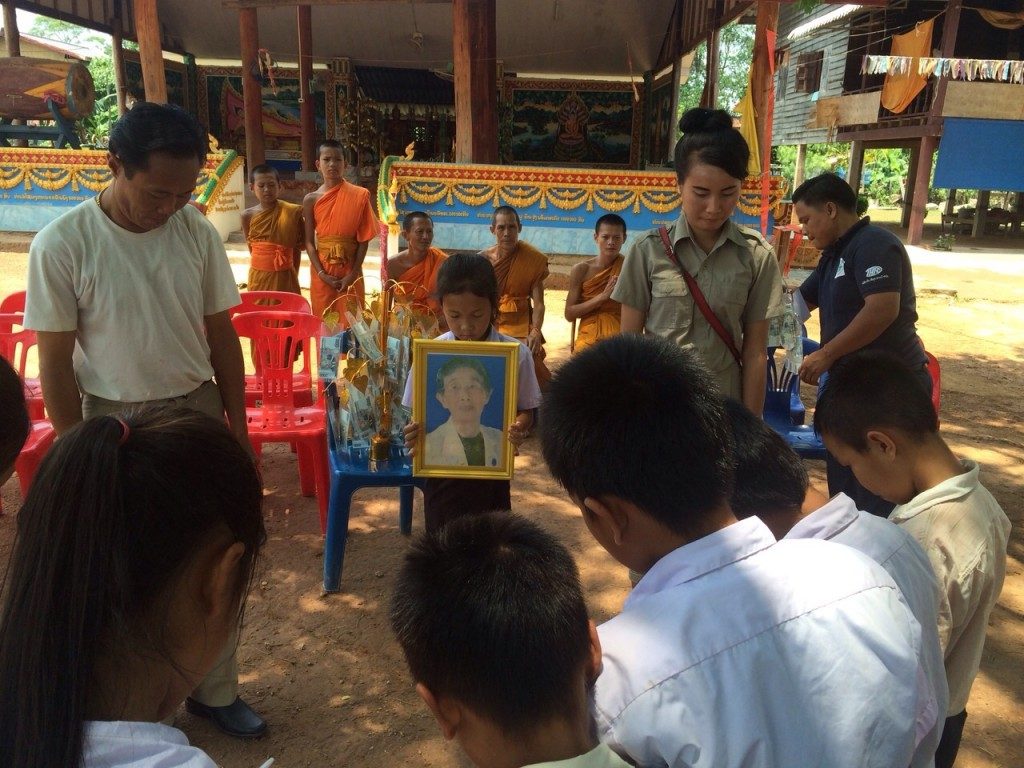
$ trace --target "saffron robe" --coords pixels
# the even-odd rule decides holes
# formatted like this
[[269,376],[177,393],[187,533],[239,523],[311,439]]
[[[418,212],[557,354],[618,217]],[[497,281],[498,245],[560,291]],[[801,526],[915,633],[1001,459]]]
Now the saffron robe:
[[253,214],[248,231],[248,243],[251,254],[251,260],[246,289],[253,291],[284,291],[300,294],[298,275],[299,260],[304,238],[301,206],[284,201],[278,201],[274,208],[266,211],[260,210]]
[[[531,288],[539,281],[546,278],[549,274],[547,257],[531,245],[520,240],[511,256],[499,258],[493,263],[499,288],[499,302],[496,325],[498,331],[526,343],[532,320]],[[552,375],[543,362],[546,356],[542,335],[540,345],[533,355],[538,383],[543,388]]]
[[447,254],[438,248],[430,247],[426,256],[421,262],[406,269],[401,275],[388,276],[399,284],[395,288],[395,296],[405,295],[410,297],[410,304],[418,311],[429,311],[444,325],[443,315],[440,300],[435,296],[437,275],[441,266],[447,258]]
[[[323,194],[314,204],[314,221],[317,243],[317,252],[325,272],[334,278],[343,278],[352,271],[356,252],[360,243],[368,242],[378,235],[378,223],[372,209],[368,190],[344,181]],[[315,316],[322,318],[325,312],[336,311],[344,317],[344,302],[338,299],[346,294],[355,298],[361,308],[364,302],[364,287],[361,275],[346,292],[337,291],[322,280],[318,274],[311,274],[311,287],[310,291],[312,311]]]
[[[609,298],[596,309],[578,320],[574,348],[574,353],[592,345],[602,339],[619,334],[621,325],[621,304]],[[581,287],[581,301],[588,301],[600,295],[610,279],[620,273],[624,259],[620,254],[614,262],[583,283]]]

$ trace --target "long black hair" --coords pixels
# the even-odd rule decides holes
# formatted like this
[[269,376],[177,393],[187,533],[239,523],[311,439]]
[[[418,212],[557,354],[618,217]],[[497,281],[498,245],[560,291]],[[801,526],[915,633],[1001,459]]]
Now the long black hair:
[[174,663],[168,650],[166,616],[179,579],[201,549],[217,531],[224,530],[245,546],[237,583],[239,617],[264,537],[261,482],[252,460],[221,421],[183,409],[147,409],[121,419],[105,416],[86,421],[60,438],[44,460],[18,516],[18,532],[7,574],[0,630],[0,746],[5,765],[20,768],[81,765],[88,693],[95,686],[98,663],[115,663],[128,650],[159,655]]

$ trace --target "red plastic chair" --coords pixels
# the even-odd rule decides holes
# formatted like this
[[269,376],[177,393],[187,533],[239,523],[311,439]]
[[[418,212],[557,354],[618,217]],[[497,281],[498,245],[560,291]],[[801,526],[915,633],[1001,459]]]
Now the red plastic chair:
[[17,312],[24,313],[26,300],[26,291],[19,291],[10,294],[0,301],[0,313],[13,313]]
[[[33,421],[28,437],[15,462],[15,472],[18,477],[22,500],[26,497],[37,470],[43,458],[55,440],[56,434],[51,424],[47,421]],[[3,514],[1,505],[0,514]]]
[[250,440],[258,457],[264,443],[288,442],[297,448],[301,492],[305,496],[314,496],[318,499],[321,527],[325,532],[330,482],[327,454],[327,428],[326,413],[323,407],[299,407],[295,405],[294,378],[292,366],[296,344],[306,344],[320,332],[320,320],[309,314],[264,311],[237,315],[232,319],[239,333],[253,340],[254,357],[258,362],[262,388],[262,406],[246,408]]
[[21,378],[25,387],[25,397],[30,416],[34,421],[46,418],[41,388],[38,379],[26,379],[25,375],[29,350],[37,344],[36,332],[23,327],[24,317],[21,312],[0,312],[0,355],[9,361]]
[[231,311],[233,315],[255,311],[277,311],[300,312],[311,314],[311,305],[303,296],[289,292],[277,291],[246,291],[241,293],[242,303]]
[[[293,357],[301,357],[301,369],[293,373],[293,388],[296,407],[306,407],[314,405],[319,399],[319,388],[314,395],[312,368],[312,351],[317,350],[319,346],[320,324],[317,322],[317,333],[304,341],[293,350]],[[245,374],[245,395],[247,407],[256,407],[263,399],[263,389],[259,357],[255,351],[255,347],[251,346],[255,372]],[[246,305],[246,296],[256,293],[274,294],[279,292],[243,292],[243,304],[235,310],[231,319],[240,338],[249,338],[247,330],[248,325],[238,323],[239,319],[254,313],[273,311],[250,304],[247,309],[239,311],[240,307]],[[277,311],[282,314],[312,317],[305,299],[294,294],[280,293],[281,296],[288,296],[299,299],[305,303],[306,311]]]
[[938,360],[929,352],[925,351],[927,362],[927,370],[932,382],[932,389],[931,398],[937,416],[940,412],[941,398],[941,368]]

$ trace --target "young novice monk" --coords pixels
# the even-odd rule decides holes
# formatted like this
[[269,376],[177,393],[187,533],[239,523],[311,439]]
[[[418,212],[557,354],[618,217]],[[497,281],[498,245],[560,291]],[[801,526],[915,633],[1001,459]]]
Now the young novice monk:
[[830,500],[809,485],[807,472],[800,458],[772,428],[738,401],[726,400],[726,407],[732,430],[735,479],[731,497],[732,508],[738,519],[758,516],[779,540],[808,538],[823,539],[845,545],[862,552],[883,567],[895,582],[922,629],[921,665],[935,694],[936,709],[928,713],[929,726],[922,726],[911,767],[922,768],[932,766],[941,735],[948,699],[948,691],[937,627],[939,585],[927,556],[912,536],[891,522],[857,509],[852,499],[841,492]]
[[280,184],[277,170],[270,165],[260,165],[253,168],[250,174],[250,188],[258,201],[257,205],[245,210],[242,215],[242,226],[251,254],[251,266],[248,274],[247,289],[251,291],[282,291],[300,294],[298,273],[305,236],[302,211],[302,206],[278,199]]
[[433,236],[433,222],[429,215],[419,210],[405,216],[402,227],[403,235],[409,246],[387,261],[386,277],[399,283],[398,291],[411,294],[412,305],[420,311],[426,310],[433,314],[445,329],[442,308],[436,294],[437,273],[447,256],[445,252],[432,246]]
[[626,237],[626,225],[624,220],[616,214],[605,214],[596,222],[594,238],[599,250],[597,257],[575,265],[571,271],[564,315],[567,321],[578,321],[577,330],[573,350],[579,351],[606,337],[618,334],[620,330],[621,303],[610,299],[623,263],[623,257],[620,252]]
[[425,456],[428,463],[458,466],[497,466],[502,456],[505,437],[502,431],[480,423],[483,411],[490,399],[493,389],[488,373],[481,363],[474,358],[452,358],[442,365],[436,376],[436,398],[450,414],[449,419],[425,436]]
[[859,483],[870,492],[896,505],[889,519],[915,538],[926,551],[941,587],[938,617],[939,638],[943,647],[949,692],[948,717],[936,757],[936,767],[953,766],[967,716],[966,706],[974,679],[978,672],[989,618],[1003,586],[1010,522],[996,500],[980,483],[978,463],[959,459],[942,439],[929,393],[920,384],[918,375],[895,357],[882,352],[862,351],[845,357],[834,364],[815,409],[815,426],[833,457],[851,470]]
[[316,165],[324,180],[322,185],[303,199],[306,247],[311,263],[311,282],[310,295],[313,314],[318,317],[331,310],[344,314],[339,298],[344,295],[354,296],[362,306],[364,299],[362,266],[369,242],[378,235],[378,224],[370,203],[369,192],[344,180],[345,161],[342,144],[328,139],[320,144]]
[[919,716],[934,704],[919,663],[920,629],[888,573],[861,553],[823,540],[778,541],[757,517],[738,522],[727,500],[733,481],[730,432],[721,397],[695,353],[663,339],[624,334],[601,341],[563,364],[550,383],[539,422],[544,455],[552,474],[579,506],[592,536],[622,564],[644,574],[619,615],[598,628],[605,667],[597,683],[595,712],[602,739],[637,766],[747,766],[908,766],[915,748]]
[[554,768],[625,768],[627,764],[597,740],[590,712],[592,686],[601,668],[600,646],[593,623],[589,621],[577,569],[569,552],[548,533],[515,514],[490,514],[456,520],[436,534],[428,534],[413,545],[398,576],[391,607],[391,623],[409,665],[418,692],[435,717],[445,739],[455,739],[477,768],[539,767]]

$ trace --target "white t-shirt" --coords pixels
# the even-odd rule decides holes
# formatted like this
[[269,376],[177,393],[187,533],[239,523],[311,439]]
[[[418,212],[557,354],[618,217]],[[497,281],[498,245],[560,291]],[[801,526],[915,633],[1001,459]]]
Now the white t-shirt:
[[160,723],[119,721],[88,721],[84,724],[83,755],[83,768],[185,768],[217,768],[216,764],[201,750],[190,745],[184,733],[177,729]]
[[40,230],[30,246],[25,326],[38,331],[78,331],[73,363],[81,391],[118,402],[137,402],[175,397],[188,393],[213,376],[203,317],[227,310],[241,302],[222,242],[211,224],[192,206],[185,206],[159,228],[138,234],[119,227],[104,214],[95,198],[78,205]]
[[595,687],[595,715],[602,740],[639,766],[738,768],[750,766],[826,766],[836,768],[909,766],[916,744],[915,723],[928,692],[919,664],[920,628],[889,575],[876,563],[851,548],[819,540],[776,540],[758,517],[748,518],[679,548],[661,558],[643,577],[626,600],[622,613],[599,627],[604,666]]

